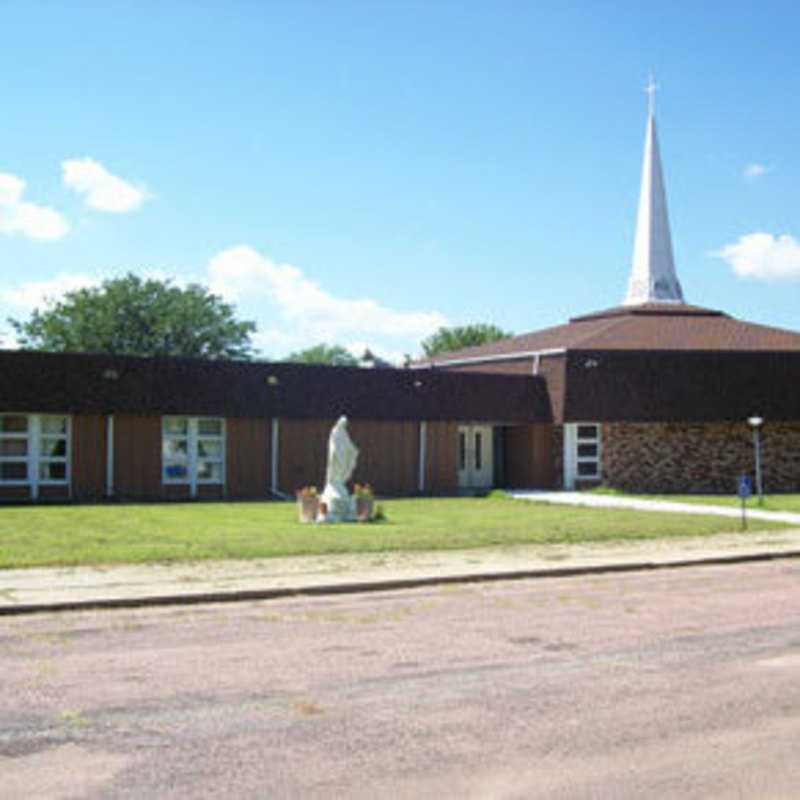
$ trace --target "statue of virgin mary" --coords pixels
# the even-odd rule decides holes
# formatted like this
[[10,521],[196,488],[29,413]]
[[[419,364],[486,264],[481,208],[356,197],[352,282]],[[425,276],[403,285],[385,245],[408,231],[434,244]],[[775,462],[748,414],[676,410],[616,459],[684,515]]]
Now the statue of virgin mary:
[[355,520],[355,508],[354,499],[348,492],[346,483],[354,471],[358,456],[358,449],[352,441],[348,433],[346,416],[341,416],[331,430],[328,441],[327,461],[324,490],[320,498],[327,508],[326,521],[333,522]]

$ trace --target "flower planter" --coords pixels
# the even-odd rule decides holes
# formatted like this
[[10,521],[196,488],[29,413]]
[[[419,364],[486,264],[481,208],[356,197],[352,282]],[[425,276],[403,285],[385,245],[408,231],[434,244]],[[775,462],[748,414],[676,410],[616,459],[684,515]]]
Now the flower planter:
[[299,518],[300,523],[310,523],[316,521],[319,511],[319,497],[315,495],[311,496],[305,496],[297,495]]
[[355,506],[356,520],[359,522],[365,522],[370,520],[373,514],[374,502],[374,498],[370,496],[357,496],[355,499]]

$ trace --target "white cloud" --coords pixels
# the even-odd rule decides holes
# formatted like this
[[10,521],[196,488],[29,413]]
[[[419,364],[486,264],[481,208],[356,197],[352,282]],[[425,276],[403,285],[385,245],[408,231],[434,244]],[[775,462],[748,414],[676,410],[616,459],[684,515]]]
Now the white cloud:
[[763,176],[770,169],[766,166],[758,163],[750,163],[745,167],[744,176],[747,180],[755,180]]
[[69,226],[62,216],[51,208],[22,201],[26,181],[14,175],[3,173],[0,176],[0,233],[11,234],[18,233],[35,240],[53,240],[61,238],[68,232]]
[[212,258],[208,266],[210,290],[233,302],[245,297],[248,301],[263,298],[277,305],[282,321],[292,325],[294,330],[307,342],[336,341],[343,335],[354,334],[360,337],[424,338],[448,322],[439,312],[399,311],[383,306],[371,299],[348,299],[336,296],[325,290],[292,265],[275,263],[250,247],[242,245],[221,252]]
[[149,195],[143,187],[134,185],[111,173],[100,163],[88,157],[79,159],[67,159],[61,162],[63,183],[85,197],[86,204],[91,208],[114,213],[124,213],[137,209]]
[[16,335],[12,332],[7,331],[5,332],[0,332],[0,349],[9,350],[14,350],[19,348],[19,341]]
[[87,287],[98,286],[100,281],[85,274],[61,274],[51,279],[25,282],[15,286],[0,287],[0,299],[7,304],[28,311],[38,308],[51,306],[67,292]]
[[800,243],[790,235],[784,234],[776,237],[769,233],[758,232],[741,236],[737,241],[711,253],[713,256],[721,258],[730,264],[735,274],[741,277],[768,280],[800,280]]

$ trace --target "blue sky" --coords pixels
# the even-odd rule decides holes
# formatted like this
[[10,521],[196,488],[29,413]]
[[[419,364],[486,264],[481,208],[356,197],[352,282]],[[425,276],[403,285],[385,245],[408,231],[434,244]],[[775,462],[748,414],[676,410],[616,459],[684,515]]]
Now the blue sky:
[[490,321],[516,334],[563,322],[571,316],[617,305],[625,294],[632,250],[647,104],[643,88],[652,69],[660,86],[656,107],[677,271],[688,302],[719,308],[739,318],[800,330],[800,122],[798,118],[800,6],[789,2],[355,2],[6,2],[0,4],[3,131],[0,159],[0,318],[24,318],[42,298],[128,272],[201,282],[234,302],[239,316],[257,321],[256,346],[270,359],[324,341],[401,358],[438,326]]

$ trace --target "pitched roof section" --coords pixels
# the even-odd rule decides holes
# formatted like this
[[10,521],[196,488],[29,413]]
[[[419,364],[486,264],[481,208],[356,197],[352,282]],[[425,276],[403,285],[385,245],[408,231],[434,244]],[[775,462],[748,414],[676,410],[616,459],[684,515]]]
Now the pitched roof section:
[[355,419],[485,421],[520,423],[551,420],[552,416],[545,381],[535,376],[470,374],[406,369],[368,369],[282,363],[162,358],[143,358],[89,354],[0,351],[0,374],[8,378],[0,382],[0,411],[170,414],[265,418],[334,418],[343,413]]
[[664,303],[649,303],[636,306],[623,306],[572,318],[569,323],[437,356],[421,363],[438,366],[498,359],[531,357],[535,352],[577,349],[704,351],[800,351],[800,333],[737,320],[719,311],[682,304]]

